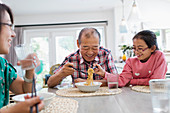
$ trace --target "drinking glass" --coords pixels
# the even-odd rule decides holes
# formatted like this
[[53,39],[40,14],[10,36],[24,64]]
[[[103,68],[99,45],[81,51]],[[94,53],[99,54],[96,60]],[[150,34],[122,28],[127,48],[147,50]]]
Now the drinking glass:
[[14,47],[15,49],[15,51],[17,55],[18,59],[20,62],[21,68],[24,70],[29,70],[35,68],[34,62],[35,64],[33,57],[33,51],[31,47],[32,46],[27,46],[23,44],[19,44],[21,45],[18,45]]
[[149,81],[150,88],[151,92],[152,100],[153,113],[170,113],[170,103],[169,105],[170,101],[170,90],[169,92],[170,88],[170,80],[164,79],[153,79]]
[[112,92],[117,91],[118,85],[118,76],[120,76],[116,73],[112,74],[107,74],[107,82],[109,90],[109,92]]

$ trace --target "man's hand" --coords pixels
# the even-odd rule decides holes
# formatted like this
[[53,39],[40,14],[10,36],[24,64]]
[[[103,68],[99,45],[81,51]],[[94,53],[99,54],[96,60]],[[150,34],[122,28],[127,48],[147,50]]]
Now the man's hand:
[[67,63],[60,69],[62,70],[60,70],[50,77],[47,82],[49,88],[50,87],[51,88],[59,84],[60,84],[60,83],[63,79],[64,78],[68,76],[68,75],[72,75],[73,74],[75,70],[73,68],[72,69],[73,65],[72,63]]
[[75,83],[82,82],[86,82],[86,79],[84,79],[78,78],[74,80]]
[[98,64],[94,64],[94,66],[98,67],[94,69],[94,72],[99,75],[103,77],[105,76],[105,70]]
[[66,63],[59,72],[59,73],[63,75],[63,78],[69,75],[72,75],[73,74],[75,70],[73,68],[72,69],[73,65],[72,63]]

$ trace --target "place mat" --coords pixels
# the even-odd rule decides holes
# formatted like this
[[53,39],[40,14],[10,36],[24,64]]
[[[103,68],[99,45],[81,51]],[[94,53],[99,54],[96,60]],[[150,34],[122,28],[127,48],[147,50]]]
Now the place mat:
[[75,100],[67,98],[63,98],[55,97],[55,99],[53,99],[50,103],[44,110],[40,111],[40,113],[77,113],[78,106],[78,102]]
[[108,87],[100,87],[99,90],[98,90],[95,92],[90,93],[78,91],[80,90],[77,88],[70,88],[57,90],[56,93],[57,95],[67,97],[82,97],[95,96],[110,95],[118,94],[122,92],[122,90],[118,88],[119,89],[113,89],[109,90]]
[[[45,109],[42,110],[38,113],[77,113],[78,106],[78,102],[75,100],[68,98],[61,98],[55,97],[46,108],[45,106]],[[2,108],[0,109],[8,109],[8,108],[13,106],[17,103],[10,103],[12,104],[7,104],[9,105],[5,106]]]
[[150,89],[149,86],[132,86],[132,88],[131,89],[138,92],[149,93],[150,93]]

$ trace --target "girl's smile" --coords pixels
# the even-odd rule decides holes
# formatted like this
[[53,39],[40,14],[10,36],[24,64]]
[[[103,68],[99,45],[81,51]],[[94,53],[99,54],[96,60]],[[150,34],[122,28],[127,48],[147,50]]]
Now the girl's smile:
[[155,49],[151,47],[152,48],[148,48],[148,47],[144,40],[140,39],[141,38],[137,38],[133,40],[133,50],[135,54],[140,61],[145,62],[149,59],[153,51],[154,53]]

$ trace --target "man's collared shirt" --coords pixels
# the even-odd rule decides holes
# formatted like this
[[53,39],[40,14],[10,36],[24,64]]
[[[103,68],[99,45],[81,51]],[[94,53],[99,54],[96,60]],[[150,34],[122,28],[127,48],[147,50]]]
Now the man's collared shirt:
[[[107,72],[110,73],[114,73],[116,72],[116,68],[115,67],[113,58],[111,54],[111,50],[110,52],[109,50],[102,47],[100,47],[99,50],[98,54],[92,62],[88,63],[85,61],[80,53],[80,50],[79,49],[74,53],[71,54],[65,58],[65,59],[59,67],[59,68],[54,71],[54,73],[56,73],[60,70],[62,69],[63,65],[67,63],[68,62],[73,63],[75,69],[76,67],[77,69],[83,71],[87,73],[88,69],[91,67],[93,67],[93,64],[99,64],[104,63],[100,66]],[[79,72],[75,70],[75,72],[73,74],[74,79],[80,78],[85,79],[87,79],[87,75],[83,73]],[[104,78],[103,77],[99,75],[95,74],[94,75],[93,79],[95,80],[99,80]]]

